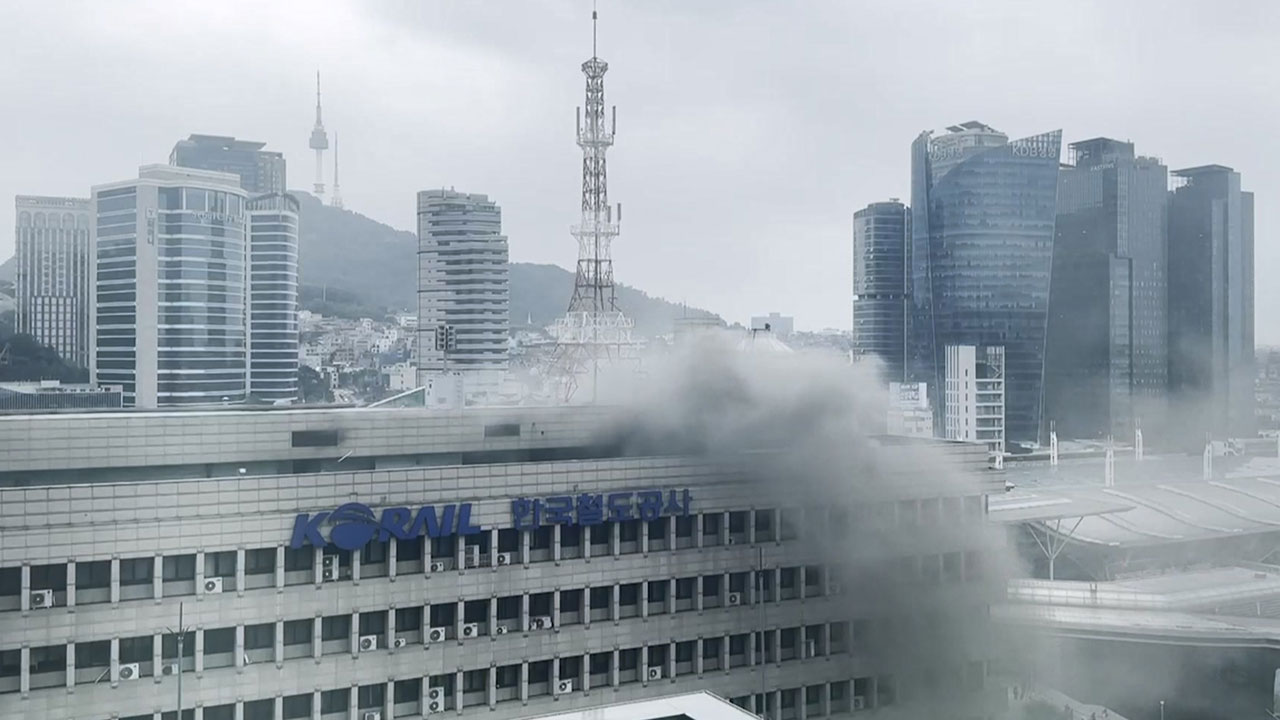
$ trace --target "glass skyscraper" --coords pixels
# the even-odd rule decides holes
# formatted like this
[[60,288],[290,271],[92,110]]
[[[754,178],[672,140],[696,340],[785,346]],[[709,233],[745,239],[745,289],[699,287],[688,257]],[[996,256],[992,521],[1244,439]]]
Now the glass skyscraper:
[[1070,144],[1069,163],[1060,169],[1051,290],[1045,385],[1046,419],[1055,422],[1059,435],[1073,438],[1133,437],[1135,424],[1146,418],[1150,426],[1159,427],[1164,416],[1164,400],[1167,389],[1167,240],[1168,170],[1158,159],[1135,156],[1133,143],[1097,138]]
[[922,133],[912,145],[911,241],[908,250],[908,301],[906,349],[907,380],[930,383],[936,413],[946,412],[937,389],[944,387],[944,348],[949,345],[1005,346],[1006,437],[1013,441],[1036,441],[1041,425],[1045,345],[1061,134],[1060,130],[1009,142],[1007,135],[976,121],[949,127],[945,134]]
[[236,174],[240,177],[240,185],[250,196],[286,192],[286,164],[282,153],[262,150],[266,143],[239,139],[229,136],[191,134],[188,139],[177,142],[171,152],[170,165],[217,171]]
[[1201,442],[1210,431],[1214,437],[1251,437],[1255,434],[1254,357],[1254,250],[1252,193],[1240,191],[1241,175],[1225,165],[1208,165],[1173,172],[1181,184],[1171,195],[1169,214],[1169,384],[1184,442]]
[[142,166],[137,179],[93,187],[94,243],[96,250],[96,380],[100,383],[123,386],[125,406],[146,408],[237,403],[245,401],[248,389],[246,287],[246,196],[234,175],[160,165]]
[[896,200],[871,204],[853,215],[853,348],[856,355],[880,357],[885,366],[885,374],[890,382],[901,382],[903,375],[906,252],[910,223],[906,206]]

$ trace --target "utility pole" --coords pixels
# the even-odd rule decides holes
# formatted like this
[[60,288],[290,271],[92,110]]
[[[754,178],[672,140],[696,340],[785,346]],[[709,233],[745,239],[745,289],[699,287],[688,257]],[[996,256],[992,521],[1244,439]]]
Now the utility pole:
[[[183,720],[182,709],[182,684],[185,635],[188,629],[184,624],[184,603],[179,603],[179,617],[177,633],[177,665],[176,669],[177,685],[177,715],[176,720]],[[171,633],[176,632],[170,628],[166,628],[167,631]]]

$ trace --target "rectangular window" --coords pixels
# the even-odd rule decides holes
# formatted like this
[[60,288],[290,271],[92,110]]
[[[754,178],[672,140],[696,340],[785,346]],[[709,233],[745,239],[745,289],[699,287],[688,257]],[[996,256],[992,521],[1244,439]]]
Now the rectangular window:
[[351,619],[350,615],[339,615],[337,616],[327,616],[322,618],[322,626],[321,631],[322,641],[349,639],[350,635]]
[[263,574],[270,574],[274,572],[275,568],[276,550],[273,548],[265,548],[247,550],[245,554],[245,572],[248,575]]
[[484,437],[488,438],[501,437],[519,437],[521,433],[521,426],[517,423],[502,423],[496,424],[486,425],[484,429]]
[[306,547],[297,549],[289,548],[285,550],[285,571],[300,571],[313,570],[314,566],[314,549],[310,547]]
[[310,644],[312,640],[313,630],[313,621],[309,619],[305,620],[285,621],[283,629],[283,645],[303,645]]
[[168,556],[163,558],[163,580],[168,581],[194,580],[195,575],[195,555],[181,555],[179,556]]
[[293,431],[291,447],[333,447],[339,445],[339,433],[335,430],[306,430],[302,431]]

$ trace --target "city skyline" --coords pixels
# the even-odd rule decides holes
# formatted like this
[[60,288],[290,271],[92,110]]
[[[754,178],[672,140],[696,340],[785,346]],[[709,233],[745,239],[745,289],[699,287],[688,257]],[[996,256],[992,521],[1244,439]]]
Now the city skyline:
[[[629,234],[615,250],[620,282],[740,320],[771,308],[796,317],[799,329],[850,328],[848,226],[855,208],[908,192],[903,148],[919,130],[976,116],[1010,130],[1062,126],[1067,139],[1103,136],[1133,140],[1175,168],[1217,163],[1237,168],[1257,195],[1258,273],[1280,265],[1280,249],[1267,242],[1271,224],[1266,201],[1280,184],[1280,170],[1258,161],[1277,142],[1265,123],[1275,81],[1252,62],[1278,13],[1269,7],[1203,24],[1184,7],[1163,7],[1151,31],[1136,39],[1119,29],[1150,5],[1137,3],[1118,9],[1086,4],[1062,20],[1069,27],[1097,27],[1099,12],[1113,20],[1086,49],[1019,38],[967,55],[964,69],[933,62],[927,72],[903,53],[924,47],[937,59],[969,52],[965,34],[983,27],[1031,22],[1036,14],[1016,7],[969,16],[958,9],[929,8],[929,22],[910,24],[897,10],[818,4],[779,14],[768,4],[743,5],[727,31],[722,9],[702,9],[687,27],[667,27],[662,7],[601,6],[601,41],[617,71],[610,84],[611,101],[629,108],[623,128],[629,144],[617,152],[615,192],[628,200]],[[573,212],[580,164],[565,128],[567,108],[579,103],[580,81],[568,68],[585,58],[590,9],[584,3],[547,2],[510,9],[328,6],[304,17],[276,8],[245,37],[225,77],[207,78],[195,94],[162,79],[189,76],[190,64],[140,42],[102,46],[92,33],[97,9],[72,19],[65,30],[81,54],[58,63],[18,62],[0,74],[9,96],[32,111],[0,120],[0,127],[25,141],[16,149],[0,193],[83,196],[91,185],[163,159],[173,138],[197,131],[252,137],[311,167],[303,136],[314,122],[314,69],[324,72],[326,117],[345,137],[346,206],[406,230],[414,227],[409,200],[421,186],[456,185],[502,197],[513,261],[573,266],[573,246],[563,240]],[[106,76],[146,66],[158,72],[153,104],[129,105],[102,93]],[[40,92],[74,71],[85,85],[71,100],[92,103],[107,119],[82,129],[79,116]],[[220,41],[238,13],[234,3],[175,39],[196,49]],[[875,118],[854,111],[852,94],[829,92],[865,76],[874,57],[876,79],[855,98],[875,101]],[[694,63],[745,35],[762,39],[752,56]],[[1194,25],[1203,54],[1163,53],[1163,39]],[[366,62],[340,66],[322,51],[340,33]],[[45,10],[31,5],[2,11],[16,25],[45,23]],[[1280,343],[1280,323],[1259,312],[1258,341]],[[812,252],[786,252],[777,239],[799,233]],[[461,72],[419,76],[422,62],[452,64]],[[792,177],[785,201],[761,175]],[[1280,290],[1260,283],[1259,307],[1280,301]],[[1056,79],[1007,93],[1011,83],[1047,75]],[[145,32],[152,24],[141,10],[125,32]],[[798,56],[789,40],[803,31],[814,38]],[[20,36],[13,47],[19,59],[36,57]],[[12,253],[12,236],[0,233],[0,258]],[[693,270],[711,263],[719,269],[707,280]],[[1112,63],[1124,63],[1123,78],[1102,71]],[[1197,91],[1196,108],[1185,103],[1187,87]],[[255,76],[265,54],[279,58]]]

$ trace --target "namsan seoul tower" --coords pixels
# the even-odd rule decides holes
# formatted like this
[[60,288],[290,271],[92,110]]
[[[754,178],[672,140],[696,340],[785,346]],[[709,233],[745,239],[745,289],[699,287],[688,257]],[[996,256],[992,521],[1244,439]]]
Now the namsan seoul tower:
[[314,194],[319,198],[323,199],[325,188],[323,177],[323,153],[329,146],[328,138],[322,120],[320,85],[320,74],[317,70],[316,77],[316,96],[315,123],[309,141],[309,147],[315,151],[315,179],[313,189]]

